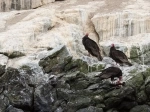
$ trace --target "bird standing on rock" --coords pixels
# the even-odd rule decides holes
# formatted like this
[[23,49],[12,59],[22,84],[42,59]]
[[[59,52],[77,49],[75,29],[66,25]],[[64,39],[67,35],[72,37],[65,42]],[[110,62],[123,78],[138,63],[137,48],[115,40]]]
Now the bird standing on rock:
[[120,84],[120,82],[122,79],[122,71],[117,67],[109,67],[107,68],[101,71],[103,72],[101,73],[97,76],[101,78],[99,79],[103,79],[101,80],[111,78],[111,81],[114,81],[114,78],[117,77],[119,78],[119,82],[118,80],[117,84]]
[[117,50],[116,49],[113,43],[110,49],[110,53],[109,54],[112,59],[121,66],[123,66],[123,64],[128,64],[126,65],[132,66],[132,65],[128,60],[127,56],[121,51]]
[[88,33],[82,38],[82,42],[85,48],[89,53],[90,54],[93,56],[98,57],[96,58],[100,61],[102,61],[102,58],[100,54],[100,50],[96,42],[94,41],[88,37]]

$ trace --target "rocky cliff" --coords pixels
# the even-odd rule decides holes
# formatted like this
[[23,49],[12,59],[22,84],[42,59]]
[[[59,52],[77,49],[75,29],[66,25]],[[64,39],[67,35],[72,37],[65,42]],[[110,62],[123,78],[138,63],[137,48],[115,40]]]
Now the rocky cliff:
[[[1,12],[0,15],[0,112],[9,112],[13,111],[18,112],[139,112],[149,112],[150,107],[149,100],[149,78],[150,72],[149,68],[150,58],[150,43],[149,32],[150,34],[149,12],[150,6],[148,0],[76,0],[64,0],[66,1],[56,0],[53,4],[52,1],[46,1],[42,0],[36,1],[26,1],[26,2],[14,0],[15,1],[1,1],[2,9],[6,11],[13,7],[15,10],[8,12]],[[112,66],[116,66],[114,61],[108,57],[110,46],[113,42],[118,50],[122,50],[128,57],[133,65],[132,67],[125,66],[121,67],[119,66],[123,73],[123,81],[126,83],[125,86],[114,86],[109,80],[102,81],[96,76],[105,68]],[[88,31],[89,37],[99,44],[103,58],[103,60],[99,62],[95,57],[89,57],[87,52],[82,44],[82,38]],[[30,9],[28,10],[19,10],[21,9]]]
[[56,1],[54,0],[1,0],[0,3],[0,11],[5,11],[18,10],[22,10],[31,9],[39,7],[43,5],[45,5],[49,3]]

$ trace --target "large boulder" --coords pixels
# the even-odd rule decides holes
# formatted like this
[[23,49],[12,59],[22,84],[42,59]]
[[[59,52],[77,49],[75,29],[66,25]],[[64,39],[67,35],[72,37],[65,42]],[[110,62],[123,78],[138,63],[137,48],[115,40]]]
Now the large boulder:
[[79,109],[84,108],[90,105],[91,103],[91,99],[87,97],[77,97],[79,98],[72,99],[69,101],[67,105],[68,105],[68,112],[73,111],[75,111]]
[[137,102],[140,104],[144,104],[148,99],[148,98],[144,90],[142,91],[140,91],[137,95]]
[[91,106],[90,106],[87,108],[81,109],[75,112],[103,112],[103,109],[102,108],[98,108]]
[[[57,69],[58,68],[59,66],[60,65],[60,73],[62,68],[63,71],[65,65],[69,63],[67,61],[65,64],[65,57],[66,57],[68,53],[69,56],[69,54],[66,47],[64,46],[59,46],[58,48],[51,50],[53,51],[48,52],[46,57],[42,58],[39,63],[39,65],[43,68],[46,73],[51,72],[53,70],[54,72],[54,68],[55,70],[57,65]],[[57,70],[58,72],[59,70],[58,69]],[[64,65],[63,63],[64,61]]]
[[146,105],[140,105],[136,106],[129,111],[131,112],[149,112],[150,110],[150,106]]
[[144,82],[143,72],[140,73],[138,73],[129,80],[127,81],[127,85],[129,85],[136,88],[138,91],[143,84]]
[[36,64],[32,64],[34,63],[31,64],[22,66],[18,69],[22,77],[23,75],[24,77],[27,85],[28,85],[32,87],[35,87],[44,83],[48,80],[49,75],[48,74],[44,74],[42,68],[40,67]]
[[51,112],[53,109],[53,104],[56,100],[56,95],[57,95],[55,91],[54,89],[53,91],[53,87],[52,87],[50,82],[47,83],[37,87],[35,90],[34,97],[34,111],[39,112],[43,111],[47,112]]
[[7,69],[3,76],[1,77],[0,78],[0,84],[3,89],[4,87],[2,94],[8,98],[11,105],[12,105],[19,108],[30,110],[33,104],[32,105],[33,99],[33,88],[28,86],[26,83],[24,76],[21,76],[18,70],[13,68],[7,68]]
[[[134,102],[136,98],[135,90],[131,87],[125,87],[117,90],[114,90],[105,95],[105,99],[104,103],[105,103],[107,109],[116,107],[116,108],[120,109],[124,109],[123,106],[125,106],[124,104],[120,104],[127,101]],[[125,109],[130,109],[134,106],[133,104],[133,106],[129,105],[127,106],[132,106]]]
[[0,99],[0,112],[5,112],[6,109],[8,105],[5,104],[4,100]]

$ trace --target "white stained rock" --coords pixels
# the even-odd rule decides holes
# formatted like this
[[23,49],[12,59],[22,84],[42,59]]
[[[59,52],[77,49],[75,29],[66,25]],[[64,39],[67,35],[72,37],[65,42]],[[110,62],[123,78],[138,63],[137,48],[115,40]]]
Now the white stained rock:
[[[14,18],[18,12],[16,11],[12,11],[10,12],[1,12],[0,15],[0,33],[2,30],[3,32],[6,27],[6,24],[7,20]],[[22,10],[22,12],[23,12],[23,11]]]
[[42,1],[42,5],[49,4],[47,3],[55,2],[55,0],[40,0]]
[[[37,53],[36,58],[37,59],[39,60],[47,57],[53,54],[62,50],[62,49],[66,49],[63,51],[66,51],[66,55],[65,53],[66,57],[69,53],[64,45],[58,45],[56,46],[51,50],[50,51],[44,50],[40,52]],[[63,57],[63,56],[62,55],[62,57]]]
[[35,19],[37,17],[47,17],[53,20],[55,20],[55,12],[56,14],[55,9],[48,9],[42,8],[38,8],[38,10],[34,10],[34,12],[30,14],[22,20],[24,21],[28,21],[32,19]]
[[[39,10],[34,12],[30,14],[23,20],[9,27],[8,28],[6,31],[1,33],[0,36],[0,51],[3,52],[7,52],[18,51],[26,53],[31,52],[33,52],[33,44],[36,43],[37,39],[36,40],[37,35],[43,34],[44,32],[48,31],[48,29],[53,27],[55,24],[54,20],[53,22],[53,11],[46,9],[41,9]],[[33,19],[33,15],[37,15],[34,17]],[[50,18],[51,16],[52,18]]]
[[67,9],[61,12],[62,14],[63,19],[67,22],[73,24],[79,25],[83,27],[83,31],[86,32],[94,32],[93,29],[94,31],[93,26],[93,24],[92,24],[90,19],[96,10],[105,5],[105,2],[104,1],[101,1],[97,2],[89,2],[88,5],[80,5],[73,7],[72,7],[69,9]]
[[38,36],[37,39],[38,40],[37,43],[33,44],[38,48],[43,47],[47,48],[48,47],[54,48],[61,45],[66,45],[70,53],[75,57],[81,54],[82,54],[83,51],[85,51],[83,44],[82,46],[82,41],[83,33],[80,27],[76,25],[72,24],[67,24],[63,25],[57,28],[52,29],[50,32],[48,32],[41,36]]
[[[26,9],[29,9],[36,8],[40,6],[42,6],[42,1],[40,0],[32,0],[32,4],[29,3],[28,6],[31,6]],[[22,4],[23,7],[25,4]]]
[[30,9],[36,8],[43,5],[54,2],[56,0],[18,0],[20,1],[16,0],[1,0],[0,3],[0,11],[7,11],[14,10],[15,8],[15,10]]
[[4,30],[5,29],[6,21],[1,21],[0,19],[0,32]]
[[7,63],[7,67],[20,68],[22,66],[27,65],[28,66],[32,64],[37,64],[38,66],[38,60],[33,59],[36,57],[34,56],[25,56],[23,57],[16,58],[12,59],[9,59]]
[[0,65],[7,65],[8,59],[8,57],[2,54],[0,54]]
[[99,14],[95,15],[92,19],[92,21],[94,25],[95,29],[99,36],[101,41],[110,39],[110,38],[114,37],[119,36],[119,38],[123,38],[126,39],[127,37],[134,36],[140,34],[146,33],[150,33],[150,14],[148,13],[143,13],[145,14],[139,13],[125,12],[120,12],[122,13],[103,14]]

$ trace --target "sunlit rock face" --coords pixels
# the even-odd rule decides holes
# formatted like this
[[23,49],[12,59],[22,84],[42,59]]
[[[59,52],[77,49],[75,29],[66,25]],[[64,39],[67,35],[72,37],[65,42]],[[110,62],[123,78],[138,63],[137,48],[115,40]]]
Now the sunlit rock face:
[[103,49],[107,56],[109,55],[109,50],[111,46],[111,44],[115,44],[116,48],[126,53],[127,56],[135,61],[139,63],[149,63],[149,54],[150,46],[149,48],[150,43],[149,39],[150,27],[150,19],[149,21],[150,16],[149,13],[143,13],[145,14],[139,13],[123,12],[121,13],[102,14],[98,14],[96,15],[91,19],[94,25],[95,29],[99,36],[100,42],[99,44],[103,47]]
[[29,9],[36,8],[43,5],[56,1],[54,0],[1,0],[0,3],[1,4],[0,11],[5,11],[14,10]]
[[[2,18],[0,18],[0,24],[2,24],[0,27],[0,53],[4,54],[9,57],[13,54],[17,52],[17,54],[14,58],[16,58],[17,59],[10,59],[8,62],[8,66],[12,66],[14,61],[20,64],[26,62],[22,60],[24,60],[28,61],[32,60],[43,52],[44,52],[48,49],[54,49],[62,45],[65,45],[70,54],[75,58],[79,58],[84,56],[88,54],[88,52],[87,52],[82,44],[82,38],[88,31],[90,38],[97,42],[98,38],[97,34],[95,34],[95,31],[92,23],[90,19],[94,11],[96,11],[100,6],[104,5],[104,2],[93,2],[95,3],[90,3],[86,6],[87,5],[76,6],[74,10],[74,8],[70,9],[66,9],[63,11],[57,11],[56,9],[40,8],[38,10],[20,11],[15,11],[4,13],[2,13]],[[97,6],[91,10],[90,10],[95,4],[99,5]],[[17,58],[15,57],[21,57],[24,56],[23,58]],[[14,64],[17,66],[18,68],[18,64]],[[18,55],[18,53],[21,54],[23,55]]]
[[150,15],[148,12],[147,14],[126,12],[121,12],[121,13],[103,14],[99,14],[95,15],[92,19],[92,21],[95,27],[96,31],[99,35],[101,41],[104,40],[106,40],[112,37],[116,36],[120,38],[126,38],[132,36],[134,36],[140,34],[146,33],[150,33],[150,22],[149,17],[150,19]]
[[[1,32],[0,37],[1,48],[1,52],[11,52],[13,51],[28,52],[30,47],[31,50],[31,43],[36,41],[36,36],[40,34],[41,33],[48,31],[48,29],[54,26],[53,16],[51,16],[55,13],[53,11],[43,10],[42,9],[39,11],[35,11],[35,13],[31,14],[30,14],[20,22],[17,22],[17,19],[16,21],[17,23],[8,27],[6,31]],[[8,19],[10,19],[14,17],[14,16],[10,18]],[[36,18],[33,17],[36,16]]]
[[[111,44],[114,43],[116,48],[124,52],[128,57],[132,59],[132,61],[137,62],[141,64],[146,64],[150,63],[149,59],[150,55],[149,50],[150,50],[149,43],[149,31],[150,33],[149,26],[149,13],[140,14],[142,13],[135,13],[127,12],[106,14],[98,14],[97,11],[100,7],[103,7],[107,4],[103,1],[100,2],[94,1],[88,3],[85,5],[79,5],[61,10],[45,8],[39,8],[38,10],[20,11],[14,11],[5,13],[1,13],[0,24],[0,53],[4,54],[10,58],[11,57],[15,58],[18,57],[26,56],[24,59],[20,58],[20,60],[26,59],[30,61],[34,59],[38,55],[42,52],[44,52],[48,49],[54,49],[61,45],[65,45],[70,53],[74,58],[80,58],[89,53],[87,52],[82,44],[82,37],[86,34],[84,33],[89,33],[89,37],[99,44],[102,52],[104,52],[103,56],[109,56],[109,52]],[[13,65],[12,58],[10,59],[8,65]],[[17,63],[19,58],[18,59],[14,59]]]

